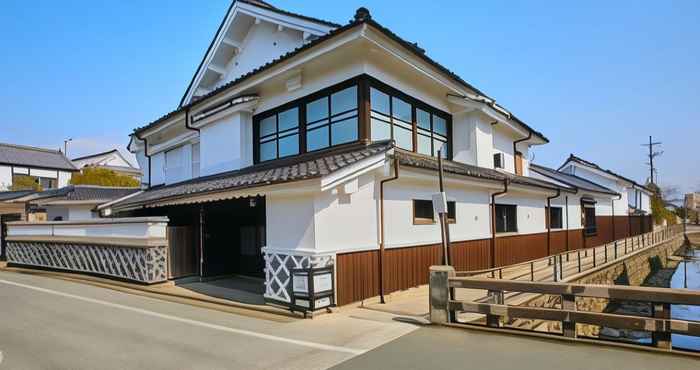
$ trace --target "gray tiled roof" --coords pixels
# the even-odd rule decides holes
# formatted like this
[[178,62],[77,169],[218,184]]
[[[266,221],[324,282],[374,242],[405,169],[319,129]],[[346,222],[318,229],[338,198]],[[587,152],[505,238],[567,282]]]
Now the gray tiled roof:
[[52,201],[56,200],[69,201],[101,201],[105,202],[123,197],[127,195],[131,194],[140,190],[139,188],[108,187],[89,185],[71,185],[61,188],[48,190],[38,193],[31,197],[30,201],[42,200],[46,201],[50,199]]
[[6,201],[15,199],[19,198],[35,193],[35,191],[33,190],[21,190],[17,191],[8,191],[0,192],[0,201]]
[[538,173],[544,176],[565,184],[582,190],[611,194],[618,194],[615,191],[590,181],[577,176],[558,171],[554,169],[534,164],[530,164],[530,170]]
[[262,186],[322,177],[369,157],[386,152],[394,147],[391,141],[383,141],[375,143],[351,145],[342,149],[307,154],[287,159],[278,160],[268,163],[262,163],[238,170],[195,179],[160,187],[155,187],[111,205],[115,210],[124,209],[170,199],[216,192],[241,189],[258,186]]
[[57,150],[53,150],[34,147],[0,143],[0,164],[50,169],[73,171],[77,170],[70,160],[64,154]]
[[[481,167],[445,160],[443,163],[444,172],[487,180],[502,181],[509,179],[511,183],[554,190],[559,189],[563,191],[571,191],[570,189],[562,187],[556,184],[530,177],[511,174],[487,168]],[[419,168],[434,170],[438,170],[438,162],[436,158],[405,151],[400,149],[396,149],[395,154],[399,160],[399,164]]]

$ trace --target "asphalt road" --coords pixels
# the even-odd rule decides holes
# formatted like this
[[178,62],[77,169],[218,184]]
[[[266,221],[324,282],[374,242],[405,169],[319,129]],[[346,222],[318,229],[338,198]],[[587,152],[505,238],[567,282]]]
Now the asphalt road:
[[447,369],[532,370],[564,369],[569,370],[620,370],[624,369],[637,370],[672,370],[698,369],[700,365],[700,358],[694,358],[578,343],[570,343],[553,340],[545,340],[528,337],[442,327],[426,327],[413,332],[360,356],[355,357],[334,367],[333,370],[358,369],[385,369],[418,370],[429,369],[434,370]]
[[102,288],[45,277],[0,271],[0,369],[169,369],[298,369],[327,368],[414,330],[415,326],[374,317],[352,317],[345,315],[325,315],[309,320],[274,321],[222,312],[118,292]]

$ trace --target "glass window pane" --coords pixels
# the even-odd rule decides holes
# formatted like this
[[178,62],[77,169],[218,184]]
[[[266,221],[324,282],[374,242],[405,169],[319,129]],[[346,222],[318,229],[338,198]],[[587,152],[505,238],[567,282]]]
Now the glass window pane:
[[299,135],[295,134],[279,139],[279,157],[283,157],[291,155],[295,155],[299,153]]
[[347,111],[352,109],[356,109],[358,101],[357,94],[357,88],[358,87],[355,86],[342,90],[331,95],[331,114],[335,114]]
[[428,155],[432,155],[431,142],[431,138],[422,135],[418,135],[417,138],[418,142],[417,143],[417,149],[418,153]]
[[321,128],[315,129],[307,132],[307,151],[312,151],[328,147],[329,143],[329,130],[328,126],[326,126]]
[[446,120],[440,117],[434,115],[433,118],[433,131],[441,135],[446,136],[447,134],[447,125]]
[[433,147],[434,153],[432,155],[437,156],[438,152],[438,150],[442,149],[441,153],[443,158],[447,158],[448,152],[448,143],[444,142],[434,139],[433,142]]
[[294,108],[290,109],[278,114],[279,120],[278,122],[279,126],[279,131],[282,131],[293,128],[298,127],[298,108]]
[[324,118],[328,117],[328,97],[324,97],[314,101],[306,105],[306,117],[307,123],[314,122]]
[[413,150],[412,139],[412,131],[404,129],[398,126],[394,126],[394,140],[396,141],[396,145],[401,148],[408,150]]
[[380,120],[372,119],[371,126],[371,137],[372,141],[378,141],[391,139],[391,131],[390,124]]
[[275,133],[277,129],[276,128],[276,116],[274,115],[260,121],[260,135],[261,137],[269,135]]
[[347,120],[335,123],[331,125],[331,137],[332,141],[331,145],[336,145],[349,142],[356,141],[358,138],[358,123],[357,118],[352,118]]
[[429,113],[417,108],[416,110],[416,114],[417,126],[423,128],[427,130],[431,130],[430,123],[430,113]]
[[370,93],[371,109],[388,115],[390,114],[390,109],[389,96],[386,94],[374,88],[370,88]]
[[412,122],[411,105],[400,99],[392,96],[392,112],[393,117],[400,119],[407,122]]
[[266,143],[260,144],[260,161],[264,161],[272,159],[275,159],[277,155],[276,150],[276,141],[271,141]]

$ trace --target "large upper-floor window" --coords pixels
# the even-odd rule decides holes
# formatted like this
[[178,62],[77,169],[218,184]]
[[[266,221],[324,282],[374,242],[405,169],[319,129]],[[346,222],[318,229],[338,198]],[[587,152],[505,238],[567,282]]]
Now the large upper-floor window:
[[428,106],[402,94],[390,91],[390,89],[371,86],[370,90],[371,122],[371,139],[375,141],[389,139],[393,139],[399,148],[432,156],[437,156],[439,150],[442,149],[442,157],[449,158],[449,117]]
[[450,158],[451,116],[409,96],[366,75],[362,75],[271,110],[259,114],[254,117],[254,154],[256,163],[307,153],[362,140],[367,141],[394,140],[399,148],[431,156],[437,156],[438,150],[442,149],[443,157]]
[[321,149],[358,140],[358,86],[352,86],[312,101],[306,104],[306,137],[307,151],[312,151]]

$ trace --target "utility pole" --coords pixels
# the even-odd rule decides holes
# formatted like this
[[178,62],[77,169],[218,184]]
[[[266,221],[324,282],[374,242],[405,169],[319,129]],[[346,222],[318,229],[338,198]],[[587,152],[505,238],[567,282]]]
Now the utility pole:
[[[438,161],[439,183],[440,204],[443,212],[439,212],[439,217],[440,221],[442,242],[443,256],[442,261],[444,265],[450,265],[449,256],[449,243],[450,245],[449,227],[447,223],[448,212],[444,189],[442,155],[442,151],[444,148],[438,149]],[[435,205],[435,198],[433,201]]]
[[67,158],[68,154],[67,150],[68,144],[68,143],[72,141],[73,139],[71,138],[69,138],[64,140],[64,154]]
[[648,157],[649,161],[647,164],[650,168],[650,172],[649,183],[655,184],[654,176],[656,172],[656,168],[654,166],[654,158],[663,154],[663,151],[654,151],[654,147],[662,144],[662,142],[653,142],[652,137],[653,136],[649,136],[649,144],[640,144],[648,147]]

